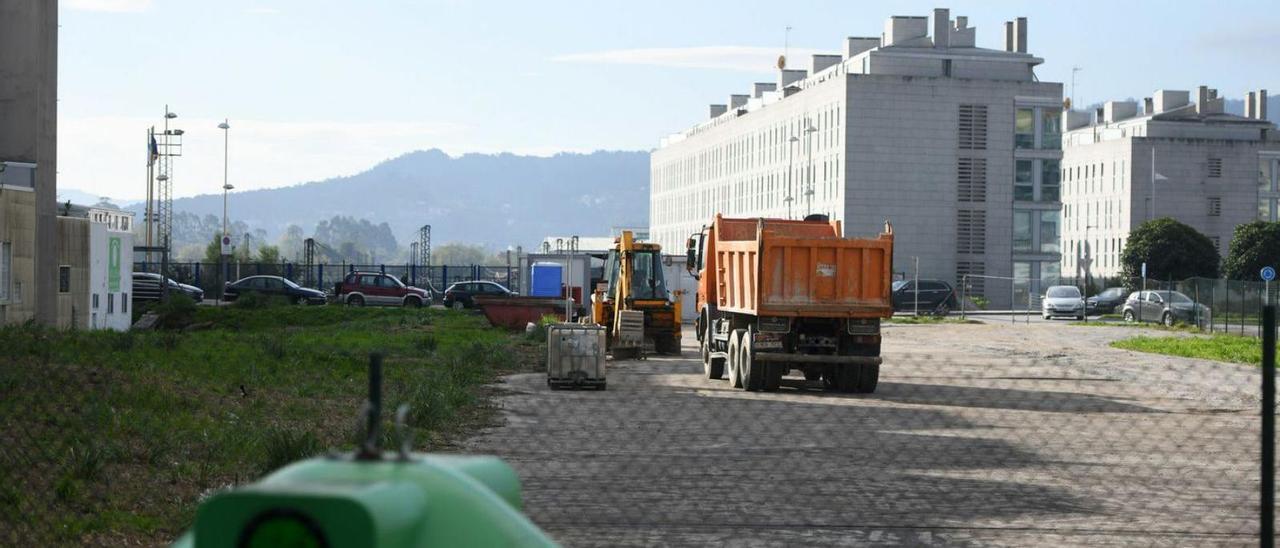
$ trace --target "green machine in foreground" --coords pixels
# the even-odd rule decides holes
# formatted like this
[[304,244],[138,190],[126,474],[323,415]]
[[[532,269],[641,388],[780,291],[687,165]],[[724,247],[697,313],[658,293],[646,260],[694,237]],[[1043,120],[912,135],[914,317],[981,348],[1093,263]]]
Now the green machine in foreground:
[[[301,460],[276,471],[259,482],[209,497],[198,509],[194,527],[174,543],[175,548],[345,547],[552,546],[557,545],[521,513],[520,481],[512,468],[496,457],[409,453],[405,437],[398,452],[385,452],[378,448],[380,412],[381,358],[371,357],[366,439],[362,447],[354,453]],[[396,416],[401,425],[407,408],[402,406]]]

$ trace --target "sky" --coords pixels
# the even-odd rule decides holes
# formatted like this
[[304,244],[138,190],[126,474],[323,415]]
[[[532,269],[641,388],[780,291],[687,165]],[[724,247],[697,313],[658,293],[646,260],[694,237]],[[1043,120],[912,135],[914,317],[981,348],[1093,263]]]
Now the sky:
[[1040,80],[1066,83],[1066,95],[1076,66],[1076,105],[1148,95],[1155,89],[1190,89],[1206,83],[1230,99],[1262,87],[1280,93],[1280,4],[1270,1],[1168,2],[1055,2],[967,1],[961,2],[739,1],[379,0],[60,0],[59,73],[59,186],[124,201],[145,196],[147,128],[163,126],[165,107],[178,115],[171,126],[185,131],[183,156],[174,162],[174,197],[220,192],[222,183],[224,132],[216,126],[226,118],[230,182],[239,190],[286,186],[360,172],[387,158],[420,149],[439,148],[451,154],[494,152],[547,155],[555,152],[654,148],[660,138],[703,120],[709,103],[724,103],[730,93],[748,93],[752,82],[774,80],[774,61],[788,43],[792,67],[807,67],[809,52],[839,52],[844,36],[878,36],[889,15],[930,15],[933,7],[949,7],[952,16],[967,15],[980,47],[1002,48],[1002,22],[1020,16],[1029,17],[1029,51],[1046,60],[1036,71]]

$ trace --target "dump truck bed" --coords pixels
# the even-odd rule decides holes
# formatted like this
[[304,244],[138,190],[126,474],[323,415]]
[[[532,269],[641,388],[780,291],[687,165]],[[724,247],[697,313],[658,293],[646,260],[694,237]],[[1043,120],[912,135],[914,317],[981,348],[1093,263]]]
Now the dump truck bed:
[[892,316],[891,298],[893,239],[891,229],[875,238],[843,238],[839,221],[823,222],[764,219],[735,219],[716,217],[715,265],[717,277],[718,308],[723,311],[765,316],[864,318]]

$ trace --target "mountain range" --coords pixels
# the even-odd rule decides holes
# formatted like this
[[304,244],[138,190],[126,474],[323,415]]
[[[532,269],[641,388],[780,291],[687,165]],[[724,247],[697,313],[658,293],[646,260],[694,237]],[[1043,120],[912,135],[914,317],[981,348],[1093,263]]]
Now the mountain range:
[[[229,200],[230,217],[277,239],[292,224],[311,234],[319,222],[339,215],[368,220],[375,224],[387,223],[402,247],[417,239],[418,228],[429,223],[432,228],[432,243],[463,242],[498,249],[519,245],[532,248],[548,235],[608,235],[612,226],[648,224],[649,153],[641,151],[598,151],[590,154],[562,153],[547,157],[500,154],[466,154],[454,158],[437,149],[410,153],[383,162],[362,173],[287,187],[231,193]],[[174,211],[191,213],[197,217],[222,216],[223,198],[220,194],[174,199]],[[140,212],[141,203],[128,208]]]

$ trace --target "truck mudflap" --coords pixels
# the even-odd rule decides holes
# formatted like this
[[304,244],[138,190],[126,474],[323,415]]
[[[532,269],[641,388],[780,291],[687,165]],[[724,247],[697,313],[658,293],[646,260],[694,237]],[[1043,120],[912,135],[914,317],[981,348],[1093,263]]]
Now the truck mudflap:
[[807,354],[796,354],[781,352],[754,352],[753,359],[761,361],[774,361],[798,363],[831,364],[874,365],[882,364],[882,358],[878,356],[851,356]]

